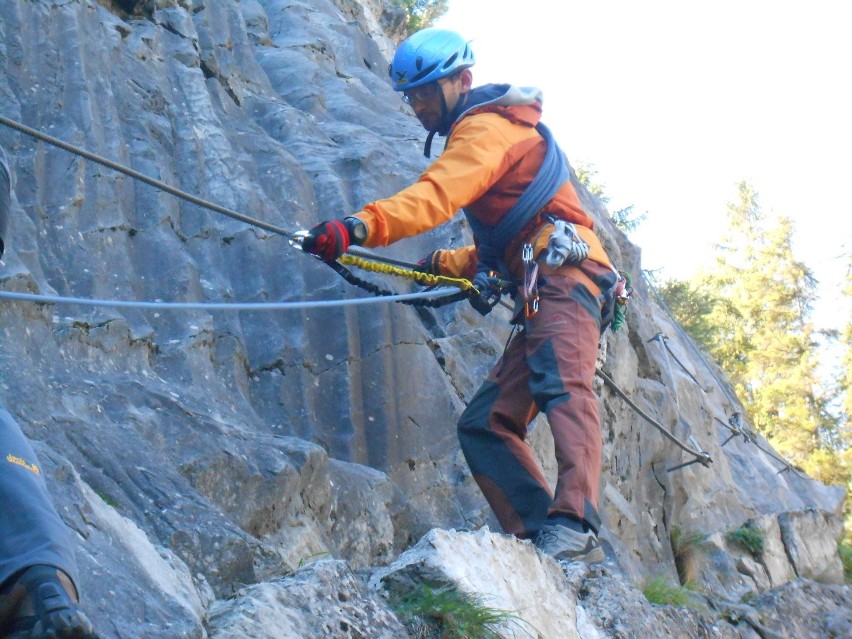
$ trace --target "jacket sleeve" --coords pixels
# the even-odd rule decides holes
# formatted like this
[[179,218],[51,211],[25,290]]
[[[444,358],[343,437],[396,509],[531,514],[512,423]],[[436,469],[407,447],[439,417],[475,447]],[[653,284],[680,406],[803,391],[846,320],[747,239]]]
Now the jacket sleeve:
[[450,277],[472,279],[476,275],[478,260],[478,254],[475,246],[471,245],[455,249],[441,250],[438,257],[438,273]]
[[367,225],[369,235],[364,243],[367,247],[384,246],[404,238],[422,233],[450,220],[458,211],[479,199],[506,171],[507,151],[512,144],[501,130],[502,118],[496,114],[482,114],[462,119],[453,130],[447,147],[442,154],[420,177],[417,182],[391,197],[368,204],[355,215]]

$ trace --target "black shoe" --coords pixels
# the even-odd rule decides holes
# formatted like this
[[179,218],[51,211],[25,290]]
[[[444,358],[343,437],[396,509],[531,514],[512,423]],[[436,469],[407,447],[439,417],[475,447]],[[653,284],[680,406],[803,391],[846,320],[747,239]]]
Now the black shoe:
[[[37,565],[29,568],[23,572],[9,591],[9,597],[18,599],[20,609],[32,608],[32,615],[16,617],[8,630],[8,639],[99,639],[86,615],[79,610],[60,580],[57,568],[45,565]],[[26,593],[14,592],[23,588]]]

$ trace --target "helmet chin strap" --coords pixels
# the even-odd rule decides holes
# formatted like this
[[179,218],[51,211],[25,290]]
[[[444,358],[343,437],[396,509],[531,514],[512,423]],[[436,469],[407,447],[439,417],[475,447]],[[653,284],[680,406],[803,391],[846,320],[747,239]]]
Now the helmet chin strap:
[[440,93],[442,114],[438,126],[428,134],[424,147],[424,154],[426,158],[431,158],[431,146],[433,139],[436,134],[443,136],[447,134],[461,112],[467,99],[467,93],[460,94],[459,98],[452,112],[449,111],[443,90]]

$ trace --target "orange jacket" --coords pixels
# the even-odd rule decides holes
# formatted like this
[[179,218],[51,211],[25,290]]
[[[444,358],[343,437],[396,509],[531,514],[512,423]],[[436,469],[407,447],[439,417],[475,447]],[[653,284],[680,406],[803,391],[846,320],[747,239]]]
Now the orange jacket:
[[[395,195],[369,204],[356,214],[366,225],[368,233],[365,245],[369,247],[384,246],[403,238],[422,233],[450,220],[462,208],[466,208],[481,221],[494,225],[501,219],[537,174],[546,153],[546,144],[534,127],[541,117],[540,95],[537,91],[508,87],[504,103],[491,103],[475,107],[464,113],[450,130],[445,150],[413,184]],[[609,266],[609,261],[593,232],[593,221],[583,210],[573,186],[567,181],[552,199],[507,248],[504,256],[513,275],[520,276],[520,249],[523,243],[532,241],[538,249],[546,245],[550,233],[542,233],[549,224],[541,215],[548,213],[577,225],[581,235],[591,246],[600,248],[589,256]],[[439,265],[441,274],[471,278],[476,272],[477,258],[475,245],[441,252]]]

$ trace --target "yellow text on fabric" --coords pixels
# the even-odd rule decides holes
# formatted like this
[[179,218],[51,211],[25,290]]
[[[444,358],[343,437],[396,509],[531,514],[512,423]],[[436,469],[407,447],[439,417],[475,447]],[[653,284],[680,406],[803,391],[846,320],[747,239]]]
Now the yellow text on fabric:
[[29,464],[23,459],[19,457],[15,456],[10,453],[7,455],[6,460],[11,463],[19,465],[23,467],[37,475],[40,475],[40,470],[36,464]]

